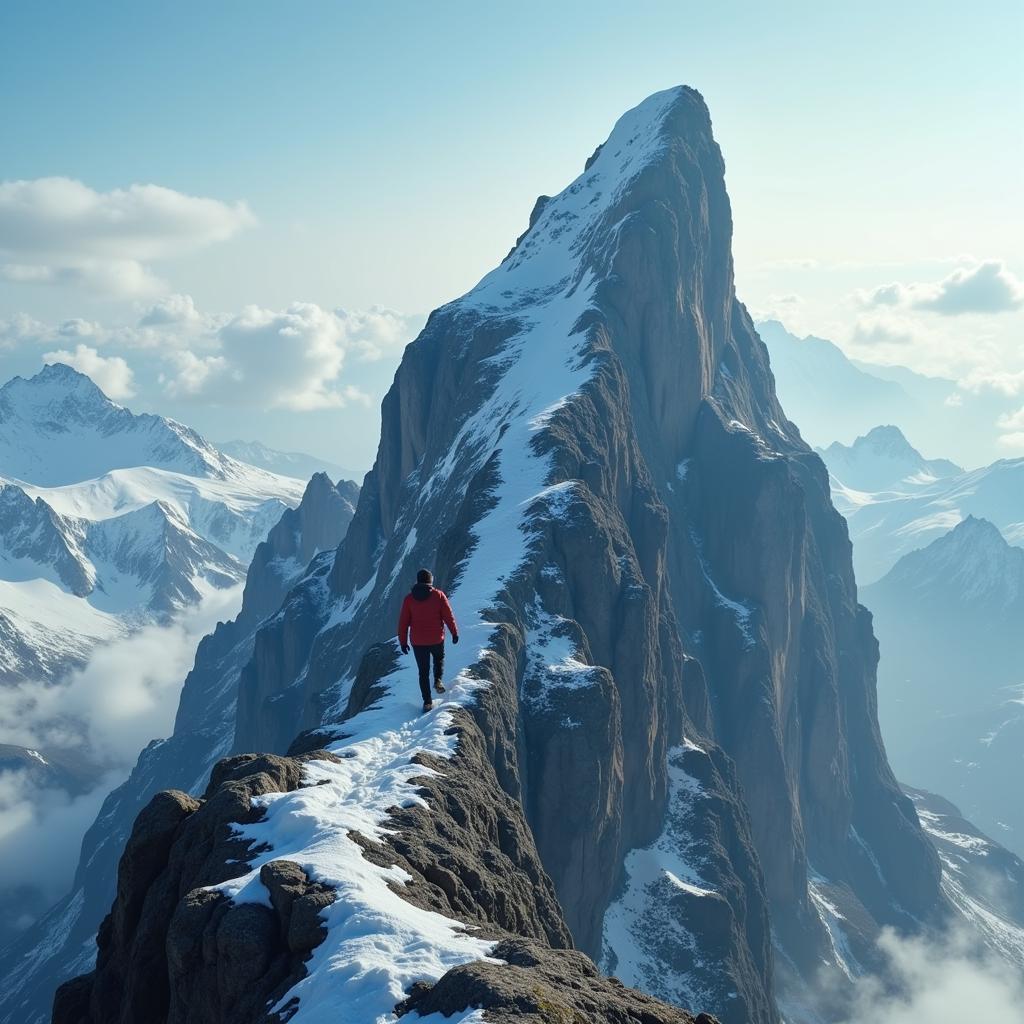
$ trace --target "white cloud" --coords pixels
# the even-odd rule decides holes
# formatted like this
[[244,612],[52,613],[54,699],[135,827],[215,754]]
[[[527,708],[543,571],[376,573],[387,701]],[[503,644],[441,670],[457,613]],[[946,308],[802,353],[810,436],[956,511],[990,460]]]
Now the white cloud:
[[1015,451],[1024,450],[1024,431],[1018,431],[999,435],[997,440],[1000,445]]
[[975,393],[990,391],[1011,398],[1024,392],[1024,370],[1017,371],[986,363],[967,372],[959,382],[962,389]]
[[100,193],[80,182],[63,177],[0,182],[0,276],[15,283],[75,285],[110,295],[143,295],[161,291],[165,286],[146,264],[227,239],[256,221],[245,202],[226,203],[215,199],[191,196],[158,185],[135,185]]
[[1001,1024],[1024,1024],[1024,986],[1020,976],[1004,962],[991,955],[980,955],[976,943],[967,937],[955,937],[942,942],[929,942],[922,939],[900,939],[891,929],[882,933],[878,946],[887,962],[888,978],[864,977],[857,982],[853,1010],[844,1024],[961,1024],[968,1021],[997,1021]]
[[1003,430],[1019,430],[1024,431],[1024,405],[1014,412],[1001,415],[997,421],[997,425]]
[[858,317],[854,325],[851,338],[853,342],[867,346],[884,345],[906,345],[914,340],[916,333],[916,324],[905,318],[888,314],[870,314]]
[[209,349],[205,355],[189,349],[164,355],[171,372],[164,374],[164,388],[173,397],[194,396],[228,405],[286,408],[301,411],[343,406],[352,403],[372,405],[370,395],[342,379],[342,371],[350,353],[358,362],[373,362],[398,353],[417,331],[423,319],[376,307],[366,311],[326,310],[313,303],[296,303],[281,312],[252,306],[221,324],[210,323],[192,338]]
[[172,375],[162,374],[161,379],[167,393],[174,398],[200,395],[208,385],[210,381],[223,373],[227,367],[227,361],[221,356],[198,356],[189,350],[167,352],[165,359],[177,371]]
[[377,361],[400,351],[422,328],[425,319],[419,315],[406,315],[390,309],[375,306],[365,311],[349,311],[337,308],[335,314],[341,322],[348,349],[354,352],[361,361],[370,362]]
[[82,747],[96,763],[112,769],[128,769],[149,740],[167,735],[172,727],[181,686],[193,662],[198,641],[220,621],[233,617],[241,600],[241,586],[216,591],[199,606],[186,610],[172,625],[148,625],[122,639],[96,648],[86,665],[55,684],[25,681],[0,689],[0,732],[8,742],[31,747]]
[[240,606],[240,586],[213,593],[201,606],[187,610],[178,621],[168,626],[150,625],[123,639],[97,648],[86,665],[56,684],[28,681],[0,689],[0,733],[7,742],[43,751],[72,748],[105,773],[90,792],[73,798],[61,790],[42,787],[23,771],[0,773],[0,887],[34,886],[52,900],[68,890],[84,831],[91,825],[106,794],[126,778],[141,749],[152,739],[170,734],[182,683],[193,663],[197,644],[219,621],[231,618]]
[[149,308],[139,321],[139,326],[159,326],[189,324],[200,322],[201,317],[190,295],[171,294],[163,298]]
[[342,396],[345,401],[363,405],[368,408],[372,405],[372,400],[369,394],[354,385],[346,385],[341,391]]
[[998,438],[998,442],[1001,446],[1015,450],[1024,449],[1024,405],[1015,411],[1003,414],[997,418],[997,427],[1002,432]]
[[904,284],[896,282],[866,292],[862,291],[855,293],[855,300],[864,307],[901,306],[952,316],[969,313],[982,314],[994,314],[1012,311],[1024,307],[1024,285],[1000,260],[986,260],[955,269],[941,281]]
[[[107,792],[121,780],[115,776],[108,776],[97,786],[85,794],[72,796],[60,789],[41,786],[23,771],[0,772],[0,889],[20,889],[26,885],[39,889],[38,910],[42,909],[67,891],[78,859],[82,838],[96,816]],[[25,917],[14,925],[28,926],[34,916],[27,906]]]
[[344,333],[340,318],[312,303],[295,303],[282,313],[249,306],[220,330],[219,337],[231,380],[222,386],[222,398],[228,402],[238,401],[244,404],[274,406],[299,410],[307,410],[342,405],[344,400],[335,386],[345,359]]
[[1024,305],[1024,284],[1005,268],[1002,261],[984,261],[971,269],[958,268],[936,285],[931,294],[922,294],[912,298],[915,307],[948,315],[958,315],[964,313],[997,313],[1017,309]]
[[79,343],[74,351],[58,350],[46,353],[43,357],[45,363],[63,363],[90,377],[110,398],[117,400],[131,398],[135,393],[133,372],[123,357],[117,356],[102,357],[96,349]]

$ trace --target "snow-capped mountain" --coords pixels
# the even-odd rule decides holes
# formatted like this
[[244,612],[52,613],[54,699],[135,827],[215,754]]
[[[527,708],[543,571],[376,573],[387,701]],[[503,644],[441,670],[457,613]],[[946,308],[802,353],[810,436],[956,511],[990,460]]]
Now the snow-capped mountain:
[[[859,583],[866,586],[880,579],[904,555],[929,544],[970,515],[994,524],[1011,544],[1024,543],[1024,458],[1000,460],[977,470],[953,472],[957,467],[945,460],[918,460],[916,451],[891,433],[895,428],[884,428],[898,454],[891,458],[876,458],[864,437],[851,448],[834,445],[820,453],[830,469],[830,482],[833,502],[847,520],[854,547],[854,562]],[[868,484],[890,478],[884,489],[859,488],[852,480]],[[905,468],[913,470],[898,480],[891,479]]]
[[56,363],[29,379],[15,378],[0,388],[0,682],[34,679],[52,680],[83,662],[97,644],[122,636],[146,622],[165,621],[212,590],[240,583],[254,550],[283,512],[300,500],[303,484],[295,479],[274,475],[224,456],[187,427],[152,414],[137,415],[111,402],[87,376]]
[[[434,312],[405,354],[382,408],[381,442],[344,541],[313,561],[255,633],[234,701],[234,755],[218,762],[203,793],[160,792],[141,810],[125,846],[112,911],[98,932],[95,965],[75,926],[85,907],[84,889],[44,923],[1,998],[4,1020],[35,1023],[45,965],[56,960],[83,973],[57,990],[54,1024],[128,1020],[197,1024],[286,1018],[294,1024],[392,1020],[397,1013],[437,1020],[605,1020],[692,1024],[681,1001],[735,1024],[772,1024],[820,1020],[819,991],[841,996],[855,974],[871,969],[871,941],[885,925],[915,932],[951,915],[938,856],[887,764],[874,711],[876,649],[867,612],[858,605],[845,524],[830,503],[827,473],[778,404],[765,349],[733,288],[730,211],[721,156],[700,94],[682,87],[656,94],[624,115],[567,189],[537,201],[528,228],[505,260],[466,295]],[[392,635],[405,590],[419,565],[430,565],[455,604],[461,643],[448,649],[448,690],[431,714],[421,714],[414,669]],[[218,696],[200,685],[194,711]]]
[[361,480],[366,472],[349,469],[307,453],[278,451],[257,441],[234,440],[215,443],[218,450],[236,460],[265,469],[276,474],[307,480],[317,473],[324,473],[332,480]]
[[927,459],[910,444],[899,428],[890,425],[874,427],[864,435],[857,437],[850,447],[835,441],[826,448],[818,451],[830,472],[843,487],[863,492],[910,491],[962,473],[963,469],[947,459]]
[[887,751],[900,778],[913,785],[942,792],[962,807],[966,815],[1017,853],[1024,853],[1024,805],[1020,800],[1021,752],[1024,747],[1024,549],[1008,544],[994,524],[970,516],[922,549],[906,554],[881,580],[861,590],[861,598],[872,612],[880,645],[879,704]]
[[147,466],[200,477],[228,479],[238,467],[190,429],[176,422],[151,414],[135,414],[109,400],[89,377],[62,363],[48,364],[32,378],[15,377],[0,388],[0,466],[5,476],[51,488],[101,476],[113,470]]

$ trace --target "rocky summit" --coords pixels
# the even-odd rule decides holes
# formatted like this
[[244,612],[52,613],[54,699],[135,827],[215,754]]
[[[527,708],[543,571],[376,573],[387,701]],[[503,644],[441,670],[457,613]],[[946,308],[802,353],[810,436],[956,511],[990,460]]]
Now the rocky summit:
[[[465,296],[435,311],[406,352],[383,404],[380,448],[343,542],[312,562],[255,634],[233,706],[233,755],[217,764],[205,791],[160,793],[140,814],[124,849],[112,910],[99,929],[95,964],[57,991],[54,1024],[125,1022],[373,1021],[440,1013],[453,1020],[687,1021],[700,1012],[733,1024],[818,1020],[840,1011],[845,984],[874,966],[873,941],[883,926],[916,933],[963,913],[942,889],[940,858],[889,768],[879,735],[875,698],[877,651],[869,615],[858,603],[846,525],[830,503],[828,473],[779,406],[766,351],[734,289],[724,165],[700,94],[680,87],[654,95],[624,115],[567,189],[537,201],[528,227],[504,261]],[[428,565],[454,605],[462,640],[449,649],[448,693],[422,716],[414,668],[393,640],[399,605],[419,566]]]

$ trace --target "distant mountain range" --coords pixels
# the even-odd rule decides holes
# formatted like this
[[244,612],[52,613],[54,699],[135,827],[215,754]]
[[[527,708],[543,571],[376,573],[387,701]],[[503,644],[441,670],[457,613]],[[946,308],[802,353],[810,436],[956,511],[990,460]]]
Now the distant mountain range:
[[860,586],[878,581],[902,556],[933,541],[971,515],[991,521],[1011,544],[1024,541],[1024,458],[1000,460],[977,470],[965,471],[946,459],[926,460],[894,426],[875,428],[849,446],[834,443],[819,453],[829,469],[833,503],[846,518],[854,548],[854,562]]
[[1024,745],[1024,549],[1009,544],[993,523],[970,516],[925,547],[903,556],[881,580],[860,590],[860,599],[872,611],[881,653],[879,672],[880,719],[889,756],[899,777],[911,784],[941,791],[962,807],[965,814],[1007,846],[1024,856],[1024,803],[1019,796]]
[[1017,409],[1019,400],[989,390],[977,393],[959,388],[955,380],[927,376],[900,366],[886,366],[850,359],[835,343],[815,336],[797,337],[776,320],[758,321],[757,330],[768,349],[780,399],[805,439],[819,448],[837,442],[849,443],[879,424],[893,424],[910,437],[926,439],[931,454],[944,454],[963,466],[976,467],[992,462],[999,451],[996,421],[1000,413]]
[[87,376],[55,363],[28,380],[16,377],[0,388],[0,684],[26,679],[52,680],[84,662],[96,644],[126,635],[144,623],[166,621],[213,590],[241,583],[255,548],[286,509],[301,500],[303,482],[274,474],[224,455],[189,428],[160,416],[135,414],[111,401]]
[[366,471],[350,469],[306,453],[278,451],[257,441],[234,440],[215,444],[219,451],[237,460],[269,471],[276,474],[308,480],[317,473],[324,473],[334,482],[341,480],[361,481]]
[[898,776],[907,783],[938,791],[955,800],[973,820],[1019,854],[1024,854],[1024,807],[1018,793],[1024,744],[1024,547],[1024,486],[1024,459],[1005,460],[968,472],[946,459],[925,459],[895,426],[875,427],[849,446],[834,443],[819,452],[829,470],[833,502],[848,520],[861,601],[872,613],[881,653],[878,674],[879,717],[888,754]]

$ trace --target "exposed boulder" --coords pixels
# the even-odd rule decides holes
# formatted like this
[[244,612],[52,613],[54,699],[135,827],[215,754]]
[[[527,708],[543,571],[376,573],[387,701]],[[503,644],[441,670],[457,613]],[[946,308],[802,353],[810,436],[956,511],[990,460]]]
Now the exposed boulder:
[[305,762],[333,758],[327,751],[316,751],[293,758],[268,755],[232,757],[217,764],[202,801],[175,790],[158,793],[138,817],[119,863],[116,900],[97,937],[98,955],[94,971],[62,985],[54,999],[53,1024],[246,1024],[269,1019],[268,1006],[303,974],[303,963],[323,936],[317,915],[334,896],[290,862],[271,861],[260,870],[271,904],[237,903],[215,886],[245,874],[254,851],[236,827],[258,820],[262,812],[253,798],[299,787]]
[[602,976],[589,958],[577,951],[553,950],[530,940],[516,939],[499,943],[491,955],[501,963],[477,961],[454,968],[434,984],[419,983],[406,1000],[395,1008],[399,1018],[414,1013],[423,1016],[437,1012],[446,1018],[471,1008],[483,1008],[485,1020],[494,1024],[684,1024],[718,1024],[717,1019],[705,1013],[695,1016],[622,985],[617,979]]

